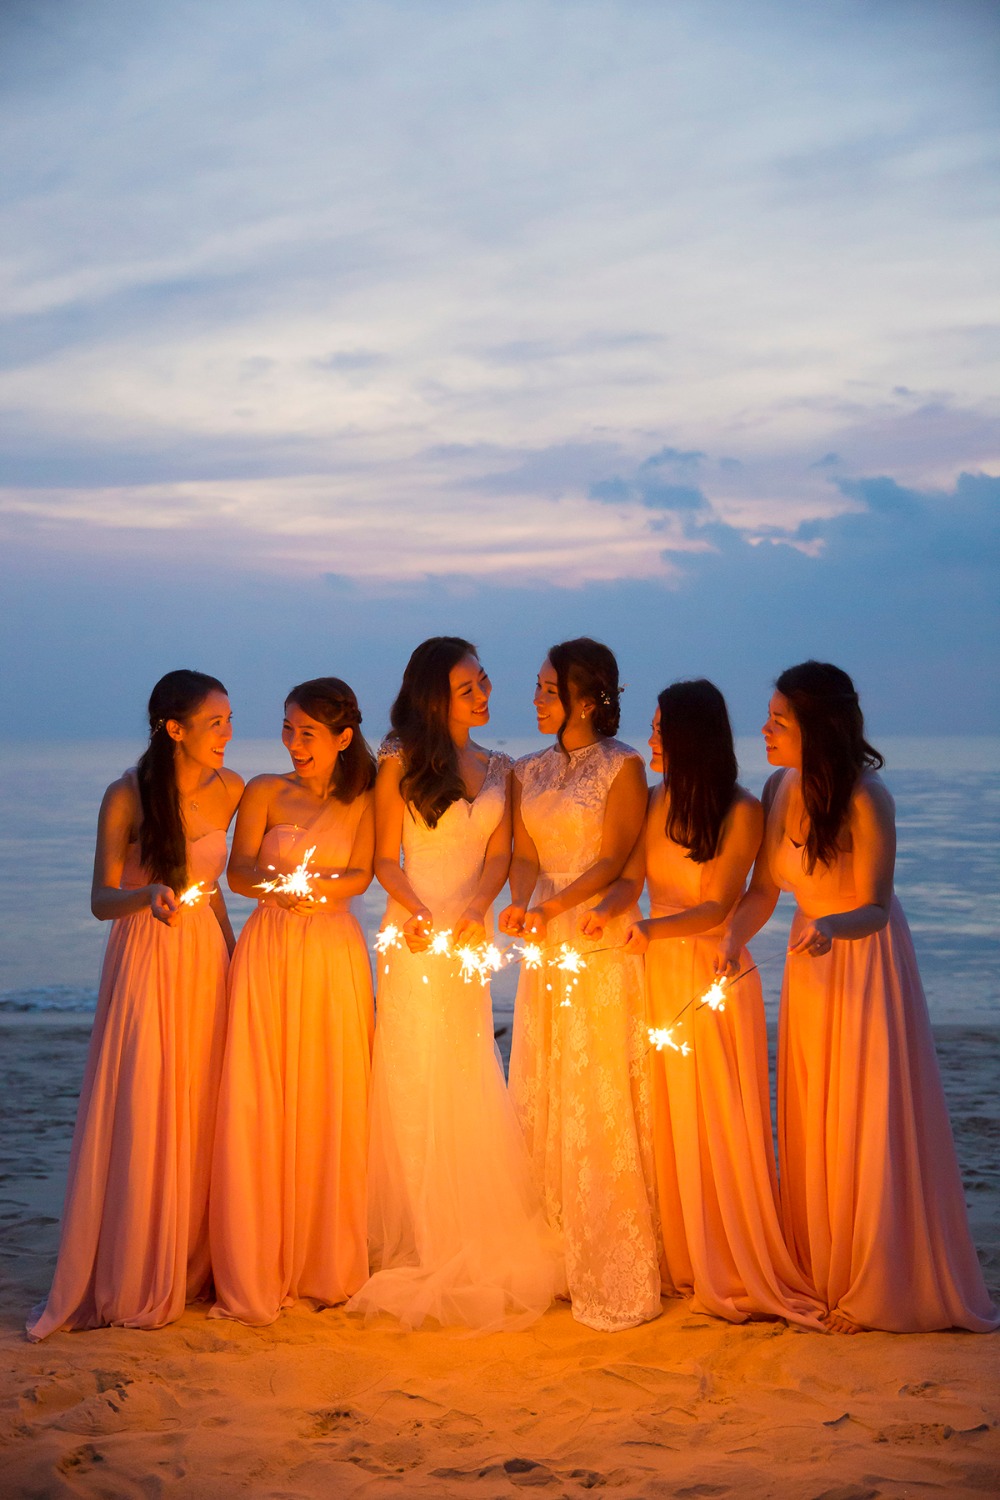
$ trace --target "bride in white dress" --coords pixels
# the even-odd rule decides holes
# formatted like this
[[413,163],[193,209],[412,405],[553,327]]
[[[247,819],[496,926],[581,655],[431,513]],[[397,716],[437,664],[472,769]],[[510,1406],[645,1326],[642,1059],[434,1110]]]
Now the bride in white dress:
[[430,1318],[442,1324],[488,1329],[518,1327],[537,1318],[562,1288],[561,1260],[533,1189],[528,1157],[508,1094],[494,1042],[490,990],[476,979],[463,981],[456,959],[429,952],[434,933],[450,930],[453,942],[483,946],[492,932],[491,904],[507,878],[511,847],[510,758],[476,745],[469,732],[488,723],[491,685],[470,642],[437,636],[414,650],[391,714],[392,732],[382,746],[376,790],[376,874],[389,896],[384,923],[400,930],[399,942],[379,957],[369,1160],[369,1238],[373,1275],[347,1306],[350,1311],[392,1314],[410,1329]]

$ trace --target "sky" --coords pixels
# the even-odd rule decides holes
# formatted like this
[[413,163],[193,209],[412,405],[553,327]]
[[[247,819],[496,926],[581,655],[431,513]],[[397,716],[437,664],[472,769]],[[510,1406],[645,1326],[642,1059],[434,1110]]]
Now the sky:
[[321,672],[348,678],[377,739],[411,648],[430,633],[474,639],[494,682],[494,732],[530,734],[533,676],[550,643],[584,633],[606,640],[620,656],[628,725],[645,724],[659,688],[678,677],[710,675],[728,696],[739,732],[759,725],[774,675],[807,655],[835,661],[855,675],[873,732],[999,734],[1000,549],[1000,6],[968,0],[523,0],[281,0],[5,0],[0,16],[0,644],[5,690],[0,736],[19,740],[134,735],[152,682],[172,666],[198,666],[228,683],[240,733],[276,733],[287,688]]

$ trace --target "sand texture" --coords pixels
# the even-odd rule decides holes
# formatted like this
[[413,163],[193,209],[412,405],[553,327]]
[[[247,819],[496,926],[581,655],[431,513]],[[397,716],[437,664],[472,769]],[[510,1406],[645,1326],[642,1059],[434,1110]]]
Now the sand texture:
[[[190,1308],[176,1325],[154,1334],[112,1329],[27,1343],[21,1330],[26,1310],[47,1290],[56,1248],[62,1184],[86,1040],[85,1028],[26,1019],[0,1026],[0,1341],[0,1496],[193,1497],[459,1496],[487,1500],[532,1489],[557,1498],[604,1490],[629,1497],[782,1497],[833,1500],[1000,1495],[1000,1340],[967,1334],[820,1336],[774,1324],[726,1325],[671,1301],[657,1322],[619,1335],[598,1334],[577,1325],[562,1305],[527,1332],[476,1338],[438,1331],[403,1335],[390,1326],[365,1328],[339,1310],[316,1312],[301,1304],[265,1330],[206,1320],[204,1308]],[[1000,1123],[995,1096],[1000,1031],[943,1027],[936,1033],[976,1235],[992,1289],[1000,1282]]]

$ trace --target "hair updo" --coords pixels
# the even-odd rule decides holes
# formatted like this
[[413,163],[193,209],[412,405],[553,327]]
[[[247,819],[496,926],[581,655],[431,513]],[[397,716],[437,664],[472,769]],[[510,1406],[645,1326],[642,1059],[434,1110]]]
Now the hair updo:
[[329,790],[334,799],[348,804],[374,784],[376,770],[375,757],[360,731],[362,719],[356,696],[348,684],[336,677],[321,677],[296,685],[286,695],[285,706],[292,704],[337,735],[349,728],[353,731],[350,742],[338,755],[332,774]]
[[801,791],[810,824],[805,843],[808,871],[812,871],[818,861],[828,865],[834,860],[859,775],[866,768],[879,769],[885,764],[883,756],[865,739],[863,714],[852,679],[843,670],[831,664],[810,660],[783,671],[774,684],[788,701],[802,736]]
[[188,669],[179,669],[165,674],[154,686],[148,702],[149,743],[136,768],[141,815],[139,841],[142,864],[154,881],[167,885],[177,893],[187,885],[186,840],[175,773],[175,744],[166,727],[169,720],[185,724],[212,692],[227,693],[223,684],[213,676]]
[[563,748],[563,732],[571,711],[573,699],[592,702],[591,722],[598,737],[611,738],[616,734],[620,723],[620,686],[617,660],[609,647],[588,637],[581,637],[554,645],[548,650],[548,659],[556,674],[558,695],[566,718],[557,735],[558,744]]

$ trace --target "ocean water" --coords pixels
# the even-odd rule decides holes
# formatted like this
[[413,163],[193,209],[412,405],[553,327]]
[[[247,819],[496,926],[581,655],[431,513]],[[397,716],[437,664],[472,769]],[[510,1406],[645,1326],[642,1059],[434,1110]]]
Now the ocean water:
[[[104,787],[136,759],[139,745],[116,741],[73,744],[0,745],[0,1011],[92,1011],[108,927],[90,916],[89,893],[97,812]],[[989,1023],[1000,1019],[1000,966],[997,962],[1000,910],[997,851],[1000,846],[1000,738],[885,738],[879,744],[887,759],[885,778],[896,800],[898,824],[897,890],[912,928],[933,1019],[938,1022]],[[774,918],[753,943],[770,1011],[775,1012],[791,904],[784,897]],[[280,742],[234,740],[227,761],[245,776],[287,767]],[[738,742],[743,781],[758,792],[769,772],[759,735]],[[512,968],[493,983],[498,1027],[508,1026],[517,972]],[[365,899],[368,934],[375,934],[385,898],[375,885]],[[490,740],[516,756],[538,748],[541,740]],[[250,902],[228,895],[237,930],[253,907]],[[641,748],[645,732],[621,735]]]

